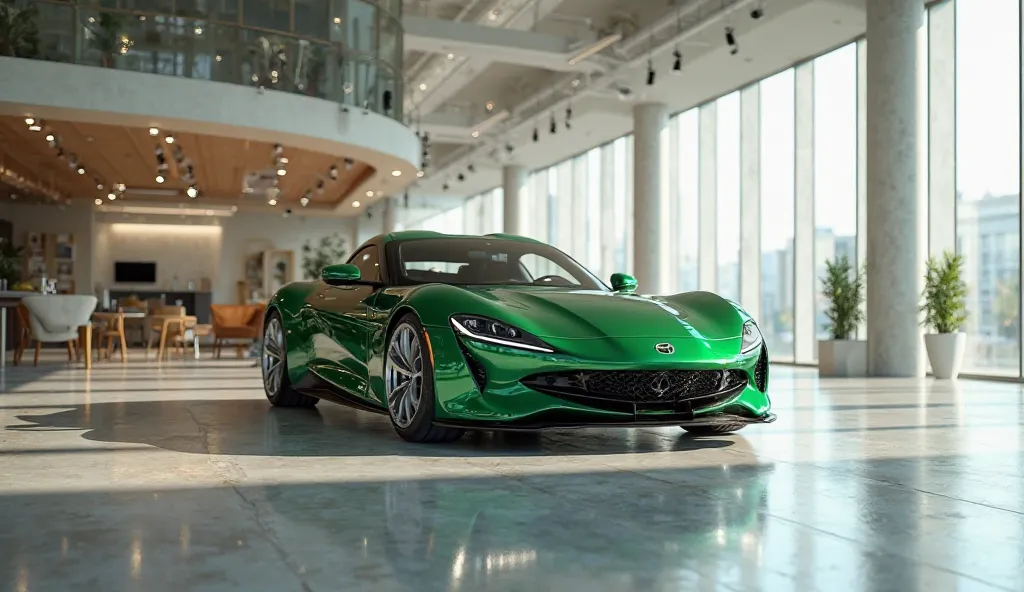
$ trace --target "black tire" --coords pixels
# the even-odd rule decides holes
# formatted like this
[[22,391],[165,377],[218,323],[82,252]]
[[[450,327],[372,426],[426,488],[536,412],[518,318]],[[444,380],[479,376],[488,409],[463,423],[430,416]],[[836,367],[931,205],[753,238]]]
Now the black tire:
[[[464,435],[465,430],[434,425],[436,400],[434,386],[434,371],[425,342],[424,329],[416,315],[409,313],[399,319],[388,335],[384,350],[385,364],[385,389],[388,400],[389,417],[396,432],[406,441],[418,443],[448,443],[456,441]],[[392,408],[387,373],[387,360],[390,353],[394,336],[404,327],[411,327],[413,336],[416,340],[421,353],[420,378],[420,402],[412,415],[412,419],[407,426],[403,427],[396,421],[395,412]]]
[[[260,357],[261,374],[263,378],[265,393],[268,400],[274,407],[297,408],[311,408],[317,405],[319,399],[296,391],[292,388],[287,371],[287,348],[281,318],[277,311],[272,311],[264,321],[263,336],[263,346]],[[268,371],[267,354],[264,349],[268,347],[268,334],[275,322],[281,329],[279,333],[281,358],[279,363],[282,367],[280,382],[275,385],[273,380],[268,379]]]
[[696,436],[707,435],[714,435],[725,434],[735,432],[745,427],[748,424],[737,423],[732,424],[703,425],[685,426],[687,425],[680,426],[687,432]]

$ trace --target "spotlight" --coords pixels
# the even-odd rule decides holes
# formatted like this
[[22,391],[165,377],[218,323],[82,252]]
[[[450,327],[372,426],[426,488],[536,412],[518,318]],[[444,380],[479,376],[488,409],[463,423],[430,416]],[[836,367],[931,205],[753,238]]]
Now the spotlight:
[[453,53],[448,53],[446,57],[447,57],[448,60],[452,60],[455,57]]
[[268,200],[268,205],[272,206],[276,206],[278,202],[277,201],[276,199],[272,198]]
[[126,187],[123,183],[119,183],[115,185],[118,191],[123,192],[125,191]]
[[104,188],[103,184],[96,180],[96,186],[97,190],[103,190]]
[[572,107],[567,105],[565,113],[565,125],[566,129],[571,129]]
[[467,168],[470,173],[474,173],[475,171],[475,167],[472,163],[470,164],[469,164]]
[[175,140],[175,138],[171,135],[167,135],[164,140],[168,144],[173,144]]
[[42,125],[38,122],[34,124],[28,126],[29,131],[38,132],[42,130]]
[[275,156],[279,156],[283,153],[283,149],[282,145],[278,144],[274,144],[274,154]]
[[370,190],[368,190],[365,195],[368,197],[372,198],[374,195],[374,191]]
[[551,134],[556,134],[557,132],[557,123],[555,119],[554,114],[551,115],[551,116],[549,128]]
[[457,176],[457,180],[462,183],[465,179],[465,175],[463,173],[459,173]]
[[472,137],[475,138],[479,137],[480,133],[478,130],[474,130],[471,134]]
[[150,129],[149,127],[149,135],[154,137],[158,135],[159,133],[159,129],[155,127],[151,127]]
[[352,203],[352,207],[355,208],[356,208],[360,207],[361,203],[357,200]]
[[515,149],[513,145],[509,143],[510,144],[506,144],[505,149],[507,153],[511,154],[514,150]]
[[352,169],[354,165],[354,161],[350,158],[345,158],[344,161],[344,165],[346,170],[350,170]]
[[55,136],[51,133],[50,133],[46,135],[45,139],[49,142],[54,142],[55,138]]
[[186,193],[189,198],[195,198],[198,196],[199,192],[195,185],[192,185],[187,188]]
[[762,6],[757,6],[751,11],[750,15],[752,19],[757,20],[764,16],[764,10]]
[[164,183],[165,179],[163,175],[157,175],[155,179],[158,184],[160,184]]
[[730,48],[730,54],[735,56],[738,52],[738,46],[735,35],[733,27],[726,27],[725,31],[725,35],[726,41]]
[[116,197],[115,193],[111,192],[107,195],[108,200],[110,200],[112,201],[116,199]]
[[300,205],[303,207],[307,207],[310,200],[308,197],[303,196],[300,200]]
[[673,53],[674,59],[672,70],[672,74],[677,74],[681,73],[682,61],[682,56],[681,52],[676,48]]
[[318,181],[316,189],[318,193],[318,194],[322,194],[325,184],[323,180],[322,179]]
[[647,76],[646,82],[648,86],[655,84],[656,74],[653,68],[653,63],[649,59],[648,63]]
[[419,170],[418,172],[417,170],[417,176],[418,178],[422,178],[423,177],[425,173],[423,170]]
[[539,133],[537,128],[535,125],[535,127],[532,134],[532,139],[535,143],[539,141]]
[[285,165],[289,163],[289,159],[286,157],[281,156],[276,159],[276,161],[279,166],[281,165]]
[[25,121],[26,124],[30,126],[35,124],[35,119],[33,118],[26,118]]
[[86,172],[84,167],[79,166],[77,169],[77,173],[80,175],[84,175],[85,173]]
[[393,170],[391,174],[394,177],[398,177],[402,175],[402,172],[399,170]]
[[94,201],[95,205],[101,205],[103,202],[101,198],[96,198]]
[[330,178],[330,179],[335,180],[338,178],[338,169],[336,165],[332,165],[329,170],[328,174]]
[[290,209],[286,209],[284,213],[281,215],[285,218],[287,218],[291,216],[292,212],[292,210]]
[[278,176],[285,176],[287,173],[286,169],[282,168],[278,168],[277,171],[276,170]]
[[427,86],[425,83],[421,83],[418,88],[422,91],[426,91],[427,90]]

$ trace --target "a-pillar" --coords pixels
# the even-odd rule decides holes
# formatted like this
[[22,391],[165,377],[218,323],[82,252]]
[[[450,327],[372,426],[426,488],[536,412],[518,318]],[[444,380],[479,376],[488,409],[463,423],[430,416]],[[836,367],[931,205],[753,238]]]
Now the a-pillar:
[[633,274],[638,282],[638,289],[645,294],[661,294],[666,288],[661,267],[662,220],[663,216],[661,155],[662,133],[668,122],[668,109],[663,103],[641,103],[634,106],[634,142],[633,247]]
[[923,263],[927,246],[926,173],[926,146],[921,136],[926,130],[924,50],[924,9],[922,0],[872,0],[866,3],[866,139],[867,327],[869,374],[873,376],[911,377],[924,375],[924,358],[918,308],[923,280]]
[[516,235],[523,234],[524,230],[522,223],[521,196],[528,177],[528,169],[521,165],[510,164],[504,166],[502,171],[503,185],[503,212],[504,220],[503,225],[504,233]]
[[397,231],[397,208],[395,202],[397,198],[391,197],[387,197],[383,200],[382,233],[387,234]]

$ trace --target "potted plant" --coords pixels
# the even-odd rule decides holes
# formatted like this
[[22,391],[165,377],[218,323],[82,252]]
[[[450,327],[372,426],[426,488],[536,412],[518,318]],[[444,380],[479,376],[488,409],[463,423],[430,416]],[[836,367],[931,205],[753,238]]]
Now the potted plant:
[[96,26],[88,28],[91,35],[90,44],[101,53],[100,60],[101,66],[105,68],[114,68],[116,64],[116,56],[125,54],[132,43],[122,33],[122,23],[120,18],[110,13],[101,13],[96,21]]
[[821,279],[823,283],[823,295],[830,301],[825,313],[829,321],[827,328],[831,338],[827,340],[819,340],[818,345],[819,376],[831,377],[867,376],[867,342],[856,338],[856,333],[865,316],[863,308],[865,275],[863,270],[856,270],[845,255],[826,262],[826,274]]
[[34,58],[39,57],[39,39],[36,21],[38,14],[38,9],[35,5],[22,9],[16,8],[14,0],[0,0],[0,56],[11,57]]
[[6,280],[7,289],[13,289],[21,278],[21,257],[23,248],[14,246],[10,241],[0,238],[0,280]]
[[936,378],[949,379],[957,377],[961,367],[966,344],[966,335],[961,329],[967,317],[965,299],[967,292],[967,284],[962,280],[963,268],[963,257],[950,252],[944,252],[941,261],[932,256],[928,259],[925,280],[925,287],[922,294],[923,303],[920,309],[925,315],[922,325],[933,328],[934,333],[929,333],[924,336],[926,348],[932,371]]
[[322,269],[328,265],[344,262],[344,258],[347,253],[344,240],[337,234],[322,237],[320,244],[315,247],[307,240],[302,248],[303,258],[303,273],[307,279],[319,279]]

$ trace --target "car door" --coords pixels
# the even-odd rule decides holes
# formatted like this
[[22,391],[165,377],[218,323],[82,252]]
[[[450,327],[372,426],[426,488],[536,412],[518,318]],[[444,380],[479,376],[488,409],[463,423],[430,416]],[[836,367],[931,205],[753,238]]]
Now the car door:
[[320,329],[313,340],[314,357],[317,361],[317,372],[324,378],[353,395],[365,398],[368,392],[368,375],[367,366],[370,338],[379,322],[373,312],[373,303],[377,296],[382,279],[378,246],[370,245],[356,253],[348,263],[360,268],[361,280],[378,284],[321,285],[311,300]]

